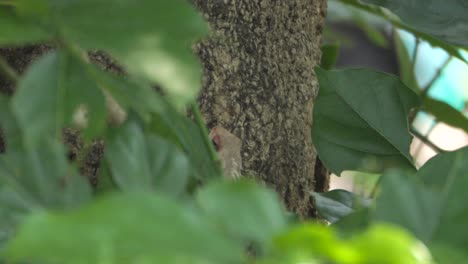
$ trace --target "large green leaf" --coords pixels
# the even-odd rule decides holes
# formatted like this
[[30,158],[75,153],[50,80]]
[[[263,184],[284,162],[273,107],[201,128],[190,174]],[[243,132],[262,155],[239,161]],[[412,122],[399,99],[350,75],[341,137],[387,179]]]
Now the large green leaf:
[[151,193],[140,192],[107,196],[81,209],[67,213],[39,213],[28,218],[20,228],[18,234],[11,242],[4,253],[9,259],[19,261],[31,261],[43,263],[68,263],[72,264],[93,263],[112,263],[117,264],[140,263],[240,263],[243,257],[242,247],[238,243],[232,242],[222,237],[206,220],[187,208],[180,206],[173,201]]
[[412,138],[410,134],[407,117],[410,110],[419,104],[418,97],[397,78],[387,74],[365,69],[356,69],[336,71],[325,71],[317,67],[316,71],[320,85],[320,91],[314,107],[312,136],[314,144],[323,162],[328,169],[338,175],[345,170],[359,170],[371,172],[379,172],[386,168],[392,167],[413,168],[412,159],[409,152],[409,148]]
[[382,176],[381,191],[377,200],[377,207],[374,213],[374,219],[378,221],[385,221],[402,226],[413,232],[418,238],[426,242],[430,240],[431,235],[437,224],[437,211],[440,203],[437,193],[418,184],[417,180],[401,172],[394,171],[389,172]]
[[[401,20],[395,16],[395,15],[380,7],[367,4],[363,3],[359,0],[338,0],[341,2],[381,17],[392,23],[392,25],[398,28],[405,30],[422,39],[426,41],[434,47],[438,47],[444,50],[452,56],[457,58],[463,61],[468,63],[467,61],[460,52],[458,48],[452,45],[429,34],[419,31],[416,29],[401,22]],[[450,0],[455,1],[457,0]]]
[[69,165],[66,156],[64,146],[56,141],[48,142],[43,142],[33,147],[18,148],[9,150],[7,153],[0,155],[0,182],[4,189],[3,194],[9,196],[15,196],[17,201],[19,198],[29,209],[38,208],[43,208],[64,209],[73,208],[86,202],[91,198],[91,190],[85,178],[78,175],[74,168]]
[[3,7],[0,7],[0,45],[25,44],[29,44],[31,43],[43,41],[48,39],[48,33],[38,25],[36,23],[28,22],[18,17],[11,9],[7,9]]
[[196,199],[201,208],[212,220],[232,237],[241,239],[247,242],[254,242],[261,243],[261,246],[266,246],[271,241],[272,237],[282,231],[286,226],[286,216],[279,200],[275,193],[248,181],[238,181],[234,182],[216,182],[201,189],[197,194]]
[[415,0],[411,1],[403,0],[362,0],[365,2],[381,6],[389,9],[399,16],[404,22],[418,30],[444,40],[458,46],[468,47],[468,3],[464,0]]
[[322,217],[330,223],[334,223],[346,216],[358,210],[370,205],[371,200],[367,198],[361,197],[345,190],[333,190],[325,193],[321,193],[313,192],[312,195],[314,198],[316,207],[321,217]]
[[185,155],[181,152],[172,144],[153,134],[144,134],[142,130],[136,122],[129,121],[124,127],[120,128],[116,135],[111,139],[107,146],[105,155],[111,171],[113,179],[119,188],[126,191],[149,190],[154,190],[161,191],[173,196],[177,196],[183,193],[185,189],[189,173],[189,162]]
[[150,121],[152,114],[165,112],[166,104],[158,93],[151,87],[143,82],[127,77],[119,76],[93,68],[92,72],[95,77],[97,82],[101,88],[105,89],[116,101],[127,113],[131,111],[138,113],[139,117],[146,121]]
[[[196,95],[201,84],[199,64],[196,58],[191,52],[190,46],[194,40],[201,37],[207,32],[207,28],[201,16],[187,0],[161,0],[157,1],[149,0],[142,1],[126,0],[115,1],[103,0],[51,0],[43,1],[40,7],[34,6],[35,0],[23,0],[18,8],[22,12],[30,16],[34,15],[51,30],[55,30],[66,40],[77,44],[84,49],[98,49],[107,51],[121,63],[127,71],[155,82],[162,86],[173,101],[179,105],[193,99]],[[39,8],[44,11],[38,12]]]
[[53,52],[45,56],[27,70],[26,75],[19,82],[17,91],[12,100],[12,110],[24,135],[26,141],[30,143],[38,142],[42,137],[53,135],[58,139],[64,126],[72,124],[75,114],[81,106],[85,107],[88,113],[85,136],[95,135],[101,132],[105,126],[106,116],[105,102],[104,97],[100,89],[86,70],[86,65],[82,64],[73,57],[65,53],[57,53]]
[[382,189],[377,201],[377,208],[375,214],[376,219],[398,224],[408,229],[431,247],[433,246],[439,249],[447,247],[463,251],[468,243],[468,231],[465,227],[468,220],[468,206],[465,201],[467,196],[466,187],[468,183],[468,146],[457,151],[438,155],[426,163],[418,172],[415,177],[410,178],[402,172],[391,172],[383,176]]
[[219,170],[220,167],[210,157],[209,150],[204,142],[204,132],[194,123],[186,117],[181,115],[168,105],[168,110],[162,114],[155,114],[150,125],[151,131],[180,146],[188,156],[191,164],[192,172],[192,176],[196,179],[201,181],[218,178],[222,175],[222,171]]

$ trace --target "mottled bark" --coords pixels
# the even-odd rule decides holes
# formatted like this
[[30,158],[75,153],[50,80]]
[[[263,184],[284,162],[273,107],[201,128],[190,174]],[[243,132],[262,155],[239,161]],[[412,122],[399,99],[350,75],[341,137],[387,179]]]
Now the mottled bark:
[[321,179],[317,179],[314,172],[316,155],[311,140],[311,133],[313,101],[318,91],[318,85],[313,70],[320,60],[320,45],[326,9],[326,0],[193,0],[195,4],[208,20],[214,33],[212,37],[198,44],[195,49],[203,64],[204,70],[203,90],[199,100],[202,112],[208,127],[222,126],[242,140],[242,173],[275,188],[289,209],[303,217],[315,216],[315,212],[310,198],[310,192],[315,190],[316,181],[320,181],[321,188],[328,185]]

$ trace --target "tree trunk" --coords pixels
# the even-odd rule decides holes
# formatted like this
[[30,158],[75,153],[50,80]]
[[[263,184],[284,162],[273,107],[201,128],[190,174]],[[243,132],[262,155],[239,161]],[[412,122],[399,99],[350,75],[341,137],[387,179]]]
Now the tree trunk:
[[[328,186],[328,177],[317,160],[311,139],[312,112],[313,102],[319,89],[313,71],[320,59],[320,44],[326,8],[326,0],[192,0],[208,20],[215,34],[210,38],[198,44],[196,50],[203,64],[204,69],[203,90],[199,98],[200,106],[206,122],[209,127],[221,126],[241,139],[242,175],[249,176],[276,189],[284,201],[287,208],[305,218],[316,216],[310,196],[311,190],[324,191]],[[4,49],[0,52],[14,68],[21,73],[29,62],[49,49],[45,46],[35,46],[16,49]],[[102,146],[95,144],[98,155],[93,155],[96,162],[86,163],[82,172],[92,179],[96,179],[97,169],[102,153]],[[76,138],[65,133],[65,139],[71,146],[71,156],[76,156],[80,149],[85,149],[79,144],[73,144]],[[9,94],[13,92],[13,85],[0,77],[0,92]],[[5,150],[4,141],[0,130],[0,153]]]
[[320,44],[326,10],[326,0],[240,0],[236,1],[218,0],[193,0],[209,22],[214,34],[211,38],[203,41],[196,46],[196,51],[203,63],[204,71],[203,90],[199,98],[202,113],[209,128],[220,126],[226,129],[241,139],[242,175],[251,176],[257,180],[275,188],[283,199],[287,208],[303,217],[316,216],[310,196],[311,191],[323,188],[326,175],[315,175],[315,163],[316,155],[312,144],[311,133],[313,101],[318,92],[318,83],[313,71],[321,58]]

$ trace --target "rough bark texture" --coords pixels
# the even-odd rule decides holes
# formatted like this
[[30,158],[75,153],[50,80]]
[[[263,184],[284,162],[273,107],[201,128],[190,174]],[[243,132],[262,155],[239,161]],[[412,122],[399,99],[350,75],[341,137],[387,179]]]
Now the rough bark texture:
[[311,133],[313,101],[318,91],[318,85],[312,69],[320,62],[320,44],[326,9],[326,0],[240,0],[236,1],[222,0],[193,0],[195,4],[207,18],[215,35],[197,45],[196,50],[204,66],[203,90],[199,100],[202,112],[209,128],[220,125],[242,140],[241,154],[243,167],[242,174],[252,176],[257,180],[275,188],[284,200],[287,208],[303,217],[315,216],[315,212],[310,199],[310,191],[314,190],[317,179],[314,175],[316,157],[311,139]]

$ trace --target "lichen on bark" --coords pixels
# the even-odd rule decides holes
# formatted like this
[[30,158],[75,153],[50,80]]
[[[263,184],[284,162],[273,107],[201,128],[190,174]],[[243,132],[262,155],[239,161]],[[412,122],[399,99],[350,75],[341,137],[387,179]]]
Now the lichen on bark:
[[320,45],[326,9],[326,0],[192,0],[209,22],[213,33],[211,37],[202,41],[196,45],[195,49],[202,62],[204,70],[203,89],[199,99],[200,108],[209,128],[220,126],[225,128],[242,140],[241,154],[243,167],[242,174],[252,176],[257,180],[275,188],[283,199],[287,208],[303,217],[316,216],[309,193],[315,189],[316,178],[314,171],[316,155],[312,144],[311,135],[313,101],[318,92],[318,84],[313,70],[320,60]]

